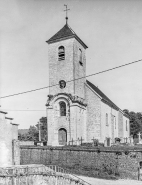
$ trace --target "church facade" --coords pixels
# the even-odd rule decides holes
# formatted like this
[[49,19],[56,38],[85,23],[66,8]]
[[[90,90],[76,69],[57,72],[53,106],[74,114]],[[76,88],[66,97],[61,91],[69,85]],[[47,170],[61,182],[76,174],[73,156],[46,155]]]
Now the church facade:
[[47,102],[46,106],[47,110],[47,119],[48,137],[48,145],[56,146],[61,145],[65,145],[72,141],[76,143],[81,140],[84,142],[92,142],[92,139],[98,139],[99,141],[104,143],[105,141],[112,142],[116,137],[123,138],[129,138],[130,134],[130,128],[129,119],[125,113],[116,105],[98,88],[93,84],[90,81],[86,80],[86,59],[85,52],[88,47],[86,45],[76,34],[70,27],[66,22],[64,27],[60,30],[52,37],[47,41],[49,47],[48,51],[49,71],[49,93]]

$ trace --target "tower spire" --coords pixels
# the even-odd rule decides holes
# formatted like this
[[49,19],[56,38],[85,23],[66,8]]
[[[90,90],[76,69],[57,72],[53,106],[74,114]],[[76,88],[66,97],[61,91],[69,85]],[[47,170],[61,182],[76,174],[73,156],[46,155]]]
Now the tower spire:
[[66,25],[68,22],[68,17],[67,13],[70,9],[67,8],[67,4],[66,6],[64,3],[64,5],[66,8],[64,11],[66,11],[66,15],[65,20],[66,18]]

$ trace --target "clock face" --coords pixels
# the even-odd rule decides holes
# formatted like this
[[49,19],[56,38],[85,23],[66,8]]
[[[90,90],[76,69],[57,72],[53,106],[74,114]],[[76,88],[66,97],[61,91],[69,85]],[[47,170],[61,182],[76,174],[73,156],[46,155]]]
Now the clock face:
[[60,80],[59,83],[60,88],[62,89],[66,87],[66,82],[64,80]]

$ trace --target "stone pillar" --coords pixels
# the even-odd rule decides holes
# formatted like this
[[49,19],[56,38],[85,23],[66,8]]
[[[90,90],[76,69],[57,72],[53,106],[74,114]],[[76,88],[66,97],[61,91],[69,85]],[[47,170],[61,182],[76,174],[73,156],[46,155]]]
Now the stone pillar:
[[0,111],[0,166],[5,166],[12,165],[12,125],[10,124],[11,120],[11,119],[6,118],[6,114],[8,113]]
[[52,143],[52,146],[58,146],[59,145],[58,138],[58,131],[54,130],[54,139]]
[[12,142],[12,164],[15,165],[20,165],[20,147],[19,140],[15,140],[15,138]]

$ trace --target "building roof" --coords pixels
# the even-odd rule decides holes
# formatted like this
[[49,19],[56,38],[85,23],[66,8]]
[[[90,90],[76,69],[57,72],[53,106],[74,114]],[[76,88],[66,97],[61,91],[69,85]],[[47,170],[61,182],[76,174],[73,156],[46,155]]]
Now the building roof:
[[6,119],[13,120],[13,118],[7,117],[4,118]]
[[93,84],[87,80],[86,79],[87,84],[100,96],[101,96],[103,102],[109,105],[114,108],[114,109],[119,110],[119,109],[107,96],[97,87]]
[[0,113],[7,114],[7,112],[1,111],[0,112]]
[[48,44],[56,42],[67,39],[72,38],[76,38],[80,44],[82,44],[86,50],[86,48],[88,48],[85,44],[76,34],[69,26],[68,24],[65,24],[63,28],[61,29],[54,35],[48,40],[46,41]]

